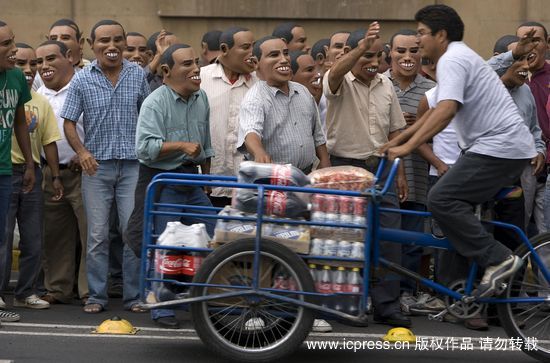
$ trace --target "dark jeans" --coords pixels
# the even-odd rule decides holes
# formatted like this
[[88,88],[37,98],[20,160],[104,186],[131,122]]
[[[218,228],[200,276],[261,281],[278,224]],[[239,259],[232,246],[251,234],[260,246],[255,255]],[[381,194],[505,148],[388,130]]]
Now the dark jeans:
[[495,239],[483,226],[474,213],[474,206],[490,200],[504,187],[515,183],[518,179],[529,160],[523,159],[517,160],[497,158],[468,152],[458,159],[456,163],[431,189],[428,198],[428,207],[442,230],[458,253],[467,258],[471,258],[482,267],[498,264],[512,254],[511,250]]
[[34,285],[41,268],[42,247],[43,195],[41,186],[42,178],[42,173],[39,167],[35,165],[35,176],[36,180],[33,189],[27,193],[22,192],[25,165],[13,165],[12,189],[9,209],[7,215],[6,228],[2,230],[5,234],[5,238],[0,246],[0,260],[6,263],[0,266],[0,290],[6,290],[8,286],[11,272],[12,254],[14,231],[16,220],[18,224],[20,235],[19,249],[21,253],[19,257],[19,277],[15,289],[15,298],[23,299],[37,292]]
[[[402,245],[402,266],[414,272],[419,272],[421,260],[423,252],[423,246]],[[401,217],[401,226],[403,230],[419,232],[424,232],[424,226],[425,218],[421,216],[403,214]],[[401,290],[411,293],[415,293],[417,289],[417,284],[415,280],[403,277],[401,284]],[[407,210],[425,212],[427,207],[423,204],[414,202],[405,202],[401,204],[401,208]]]
[[[0,231],[5,231],[7,218],[10,202],[12,187],[12,175],[0,175]],[[9,267],[10,274],[11,272],[11,262],[8,266],[7,259],[8,253],[2,252],[3,250],[7,248],[6,243],[6,233],[0,233],[0,275],[3,271]],[[0,293],[5,290],[8,286],[4,287],[0,286]],[[10,261],[11,261],[11,250],[9,251]],[[9,275],[8,278],[9,281]]]
[[[373,305],[377,315],[386,316],[400,311],[399,296],[400,298],[400,276],[390,271],[383,269],[379,269],[376,274],[376,278],[372,285],[371,294]],[[370,158],[366,161],[346,158],[342,158],[331,155],[330,157],[332,166],[336,166],[349,165],[359,167],[368,170],[374,174],[378,165],[378,158]],[[384,258],[392,262],[401,263],[401,245],[396,243],[380,241],[380,257]],[[399,229],[401,226],[401,215],[398,213],[381,213],[380,218],[380,226],[386,228],[392,228]],[[386,208],[399,208],[399,203],[395,193],[395,183],[388,191],[394,195],[386,195],[382,200],[381,207]],[[392,164],[388,164],[381,177],[381,182],[385,181]]]

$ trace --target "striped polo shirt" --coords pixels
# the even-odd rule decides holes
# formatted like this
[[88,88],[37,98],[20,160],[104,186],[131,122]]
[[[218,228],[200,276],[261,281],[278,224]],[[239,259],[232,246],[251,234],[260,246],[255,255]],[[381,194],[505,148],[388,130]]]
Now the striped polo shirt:
[[[423,204],[427,203],[428,182],[429,164],[416,152],[414,152],[404,158],[404,164],[409,192],[407,201]],[[397,81],[392,77],[389,69],[385,74],[392,82],[401,108],[404,113],[416,114],[420,99],[424,96],[425,92],[434,87],[436,83],[418,74],[413,82],[405,90],[401,90]]]

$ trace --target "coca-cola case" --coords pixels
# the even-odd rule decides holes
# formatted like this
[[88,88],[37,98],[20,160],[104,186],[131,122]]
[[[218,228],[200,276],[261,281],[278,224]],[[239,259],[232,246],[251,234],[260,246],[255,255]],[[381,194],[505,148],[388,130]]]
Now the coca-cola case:
[[[156,249],[154,257],[154,273],[156,278],[181,282],[191,282],[202,262],[203,256],[201,253],[163,249]],[[157,243],[159,246],[176,247],[190,247],[203,248],[207,247],[209,240],[204,224],[196,224],[189,226],[184,225],[179,222],[169,222],[165,230],[158,239]],[[188,288],[169,282],[164,283],[155,283],[153,287],[158,299],[162,301],[173,299],[176,294],[185,292]]]

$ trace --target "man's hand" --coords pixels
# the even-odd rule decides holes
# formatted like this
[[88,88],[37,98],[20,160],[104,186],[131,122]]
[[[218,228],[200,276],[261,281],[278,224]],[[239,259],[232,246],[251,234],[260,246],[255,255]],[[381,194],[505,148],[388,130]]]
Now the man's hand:
[[32,166],[28,166],[26,167],[23,179],[23,183],[22,192],[24,193],[28,193],[33,190],[35,183],[35,176],[34,163]]
[[532,175],[536,175],[540,173],[543,169],[545,165],[545,158],[543,154],[542,153],[538,153],[536,157],[534,157],[531,161],[531,165],[533,165],[533,171]]
[[270,155],[264,152],[260,152],[262,153],[256,153],[258,154],[254,155],[254,161],[260,163],[272,163],[272,159],[271,159]]
[[408,155],[413,151],[405,144],[403,145],[398,146],[394,147],[391,147],[385,151],[387,157],[389,161],[392,161],[396,159],[396,158],[400,158],[404,156]]
[[406,122],[408,126],[409,126],[413,125],[416,121],[416,116],[417,115],[405,112],[404,111],[403,115]]
[[78,155],[74,155],[71,159],[68,164],[68,168],[73,172],[78,173],[82,171],[82,167],[80,163],[80,161]]
[[58,177],[59,178],[55,178],[52,183],[55,194],[51,199],[53,201],[57,201],[61,200],[64,194],[64,188],[61,179]]
[[408,186],[406,178],[404,171],[404,169],[401,163],[396,179],[396,183],[399,200],[400,204],[406,201],[408,197]]
[[536,32],[536,28],[531,28],[517,43],[516,47],[512,51],[513,58],[516,60],[525,55],[529,53],[538,45],[540,41],[538,38],[536,39],[533,38]]
[[83,151],[82,151],[78,154],[79,160],[81,166],[83,171],[90,176],[96,175],[95,174],[99,165],[95,158],[94,157],[89,151],[85,150]]
[[363,39],[359,41],[359,46],[363,47],[365,51],[371,48],[374,43],[379,37],[380,27],[379,23],[375,21],[375,22],[371,23]]
[[326,167],[331,167],[330,159],[326,159],[324,160],[320,160],[319,164],[317,168],[317,169],[328,168]]
[[442,163],[436,166],[435,166],[437,170],[438,174],[438,177],[440,177],[444,175],[449,169],[449,166],[446,164],[442,162]]
[[162,55],[171,44],[166,40],[167,32],[165,29],[162,29],[155,41],[155,43],[157,50],[157,54],[158,54]]
[[201,148],[200,144],[196,143],[184,142],[182,142],[181,150],[191,158],[195,158],[199,156],[201,152]]

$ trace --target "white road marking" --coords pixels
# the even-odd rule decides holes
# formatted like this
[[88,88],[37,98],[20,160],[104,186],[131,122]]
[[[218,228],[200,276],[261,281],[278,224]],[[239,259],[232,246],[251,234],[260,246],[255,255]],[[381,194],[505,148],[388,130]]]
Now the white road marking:
[[86,334],[72,333],[65,333],[43,332],[32,332],[10,331],[0,331],[0,335],[11,335],[34,336],[54,336],[67,337],[90,338],[112,338],[135,339],[147,339],[170,340],[195,340],[193,341],[201,340],[197,337],[193,336],[176,336],[178,337],[171,336],[149,335],[122,335],[100,334],[94,334],[90,333]]
[[[69,332],[55,332],[49,331],[45,332],[0,330],[0,335],[39,336],[53,336],[83,338],[111,338],[134,339],[148,339],[174,341],[180,340],[199,341],[194,329],[185,329],[169,330],[161,328],[141,327],[135,327],[139,330],[137,335],[119,335]],[[363,333],[340,332],[326,333],[315,333],[311,332],[306,340],[310,341],[321,340],[334,340],[353,339],[357,340],[361,339],[366,340],[380,340],[385,334]],[[66,329],[72,330],[76,329],[89,330],[93,330],[97,326],[85,325],[55,324],[21,323],[3,323],[2,326],[6,328],[12,327],[17,328],[29,328]],[[447,336],[440,336],[418,335],[417,338],[438,339],[453,339],[459,342],[465,338],[471,339],[472,343],[477,343],[487,337],[479,337],[459,336],[455,337]],[[162,335],[140,334],[144,332],[158,332],[169,333],[173,335]],[[491,350],[501,352],[508,351],[521,352],[516,349],[507,348],[498,350]],[[549,344],[550,340],[539,340],[537,344]],[[483,350],[479,346],[475,346],[472,350],[479,351]],[[414,350],[415,343],[410,343],[411,350]],[[489,337],[495,340],[496,337]]]

